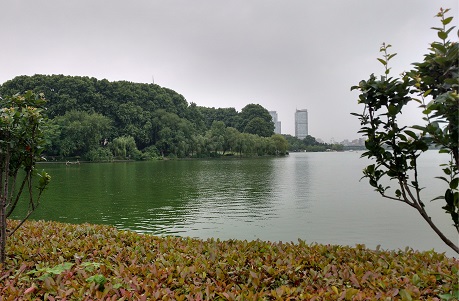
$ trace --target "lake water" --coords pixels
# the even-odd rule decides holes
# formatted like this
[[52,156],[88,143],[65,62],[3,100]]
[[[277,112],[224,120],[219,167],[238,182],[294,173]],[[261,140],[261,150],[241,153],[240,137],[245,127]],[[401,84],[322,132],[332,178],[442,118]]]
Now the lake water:
[[[39,165],[52,175],[52,183],[44,195],[42,203],[32,218],[74,223],[92,223],[113,225],[119,228],[158,235],[174,235],[207,238],[283,241],[297,242],[299,238],[309,243],[337,244],[346,245],[364,244],[371,249],[379,245],[385,249],[403,249],[407,246],[420,250],[434,250],[456,256],[435,234],[417,212],[406,204],[381,198],[365,181],[358,182],[368,161],[360,158],[361,152],[332,152],[327,153],[293,153],[286,157],[243,159],[183,160],[84,164],[79,165],[45,164]],[[421,162],[422,184],[428,187],[423,191],[431,216],[451,240],[458,240],[450,219],[441,208],[443,201],[427,202],[443,192],[443,182],[432,177],[439,175],[438,166],[443,156],[429,150],[426,159]]]

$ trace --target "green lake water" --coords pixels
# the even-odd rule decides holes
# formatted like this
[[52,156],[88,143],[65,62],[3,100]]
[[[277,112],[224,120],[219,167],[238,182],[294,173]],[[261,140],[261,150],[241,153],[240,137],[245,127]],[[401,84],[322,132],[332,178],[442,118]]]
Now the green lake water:
[[[114,225],[119,228],[158,235],[174,235],[207,238],[288,241],[297,242],[298,238],[311,242],[349,245],[364,244],[371,248],[381,245],[385,249],[403,249],[407,246],[421,250],[432,249],[454,255],[443,243],[413,209],[404,204],[384,199],[374,192],[365,180],[359,181],[362,175],[361,171],[367,163],[358,152],[336,153],[293,153],[286,157],[243,159],[183,160],[107,163],[92,163],[76,165],[54,164],[40,164],[39,169],[44,169],[53,176],[49,189],[45,192],[41,205],[31,218],[73,223],[90,223]],[[436,152],[431,151],[422,163],[423,183],[428,188],[423,192],[427,201],[441,193],[443,182],[432,178],[438,175],[437,168],[441,158]],[[457,238],[448,216],[441,211],[442,201],[436,203],[427,202],[433,218],[452,240]]]

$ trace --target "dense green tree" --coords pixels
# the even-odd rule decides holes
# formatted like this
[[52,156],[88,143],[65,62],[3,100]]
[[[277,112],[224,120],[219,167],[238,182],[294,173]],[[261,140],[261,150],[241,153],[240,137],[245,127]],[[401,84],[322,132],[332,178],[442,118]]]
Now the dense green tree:
[[238,123],[239,118],[238,113],[234,108],[216,108],[198,107],[204,122],[207,129],[211,127],[212,123],[215,121],[221,121],[228,127],[235,127]]
[[198,133],[204,133],[208,127],[207,126],[205,122],[205,117],[201,109],[195,103],[191,103],[187,110],[187,112],[186,119],[190,121],[194,126],[194,127]]
[[238,117],[238,121],[237,129],[241,132],[256,134],[265,137],[270,137],[274,132],[274,124],[268,110],[267,110],[258,104],[247,104],[241,111]]
[[110,149],[111,149],[114,156],[123,159],[140,159],[141,157],[141,153],[137,148],[137,146],[133,137],[131,136],[123,136],[115,138],[110,144]]
[[178,155],[182,154],[184,157],[191,149],[187,146],[191,141],[192,134],[194,131],[193,126],[191,122],[173,113],[168,112],[162,109],[154,111],[152,123],[153,124],[154,140],[156,146],[163,156],[166,156],[170,154]]
[[242,133],[241,138],[241,142],[240,155],[244,154],[243,153],[248,155],[253,154],[254,154],[256,150],[256,146],[255,135],[247,133]]
[[275,154],[278,155],[284,155],[287,153],[288,147],[288,141],[282,135],[278,134],[274,134],[271,138],[271,141],[272,139],[275,150]]
[[257,135],[263,137],[268,137],[272,135],[273,131],[272,122],[268,122],[263,119],[259,117],[254,117],[247,123],[244,129],[244,132]]
[[[271,138],[274,127],[268,111],[258,104],[246,105],[239,114],[234,108],[208,108],[198,106],[194,103],[188,104],[184,97],[172,90],[152,84],[142,84],[125,81],[110,82],[105,79],[100,80],[88,77],[56,75],[36,75],[32,76],[19,76],[2,84],[0,88],[0,96],[30,90],[45,93],[48,100],[46,113],[50,120],[50,126],[46,129],[47,155],[53,158],[57,156],[77,156],[90,160],[110,160],[114,157],[123,157],[123,147],[119,145],[126,137],[132,137],[138,149],[145,150],[145,156],[131,154],[130,158],[155,158],[160,153],[164,156],[217,156],[236,153],[240,155],[275,154],[275,147],[271,139],[257,139],[256,135]],[[240,135],[245,131],[248,135]]]
[[317,139],[309,135],[307,135],[303,140],[304,145],[308,146],[319,145],[320,143],[315,140]]
[[128,102],[120,105],[116,111],[115,125],[118,130],[116,134],[118,136],[132,136],[140,148],[150,145],[152,137],[152,132],[151,113],[147,111],[143,110],[142,106],[136,105],[132,102]]
[[[50,181],[50,176],[43,170],[40,174],[36,169],[36,163],[42,159],[41,155],[46,144],[46,140],[44,136],[44,128],[46,124],[43,107],[46,102],[43,96],[29,91],[22,95],[6,96],[0,99],[0,217],[0,263],[4,263],[6,259],[5,249],[7,238],[14,233],[39,205],[42,193]],[[7,219],[13,212],[20,201],[28,201],[28,210],[19,225],[7,232]],[[34,188],[38,188],[38,193],[33,192]]]
[[237,124],[239,119],[240,118],[238,112],[234,109],[236,108],[217,108],[215,111],[214,120],[224,122],[225,126],[228,127],[236,127]]
[[303,151],[305,146],[304,145],[302,141],[296,137],[295,137],[291,135],[285,134],[284,137],[287,141],[289,146],[288,150],[294,152]]
[[[401,75],[401,77],[390,77],[389,61],[396,55],[388,52],[390,45],[383,44],[380,50],[384,57],[377,59],[384,65],[385,71],[384,75],[378,78],[372,74],[368,79],[351,88],[360,91],[358,102],[364,106],[362,114],[352,113],[359,118],[362,127],[360,131],[367,139],[365,145],[367,151],[361,156],[370,158],[374,162],[364,169],[364,177],[369,178],[369,184],[385,198],[402,202],[416,209],[422,217],[442,240],[459,254],[458,237],[453,241],[445,236],[428,214],[422,196],[422,188],[418,174],[418,159],[432,144],[440,148],[440,152],[449,158],[449,164],[439,166],[445,175],[438,177],[447,184],[444,195],[437,198],[445,201],[444,211],[449,214],[458,233],[459,233],[458,145],[459,85],[459,71],[458,67],[459,47],[457,41],[448,40],[449,34],[455,27],[445,28],[454,19],[445,15],[449,10],[441,10],[437,15],[441,21],[441,27],[433,28],[437,33],[441,41],[432,43],[428,53],[424,57],[424,62],[414,64],[414,69]],[[412,101],[418,102],[424,116],[422,124],[409,127],[403,126],[399,120],[402,111]],[[386,179],[396,183],[396,189],[392,190],[386,183],[382,183]]]
[[61,127],[57,124],[55,119],[47,119],[47,125],[43,130],[46,143],[45,149],[44,153],[51,157],[53,159],[55,159],[55,156],[58,156],[60,152],[60,142],[59,144],[61,133]]
[[94,78],[74,76],[52,75],[36,75],[32,76],[19,76],[2,84],[0,88],[0,95],[11,95],[29,90],[46,93],[48,101],[48,108],[47,113],[50,118],[63,115],[68,111],[73,110],[85,111],[89,113],[95,112],[111,118],[116,121],[117,111],[120,105],[128,103],[132,103],[136,106],[140,106],[145,111],[152,112],[161,108],[165,110],[176,114],[183,118],[186,113],[187,107],[187,103],[184,97],[172,90],[155,85],[135,83],[123,81],[110,82],[104,79],[100,80]]
[[85,153],[83,157],[85,160],[97,162],[106,161],[110,162],[113,161],[114,157],[112,151],[107,147],[97,146],[99,147],[92,148],[87,152]]
[[216,155],[219,150],[223,150],[225,132],[226,128],[224,123],[221,121],[214,121],[209,131],[207,136],[213,152],[214,152]]
[[191,156],[202,157],[206,156],[207,152],[206,151],[206,138],[201,134],[196,134],[196,133],[191,137],[190,142],[190,154]]
[[315,138],[309,135],[305,138],[301,140],[296,137],[289,135],[283,135],[286,140],[287,140],[288,144],[288,150],[294,152],[304,151],[311,152],[318,152],[331,151],[329,150],[336,151],[342,151],[344,148],[344,146],[340,144],[332,144],[322,143],[318,142]]
[[59,146],[60,154],[62,156],[83,156],[91,150],[98,148],[102,144],[111,137],[112,129],[112,123],[109,118],[97,113],[90,114],[86,112],[78,111],[68,111],[65,115],[57,117],[55,122],[59,125],[61,130],[58,141],[52,143]]
[[263,137],[256,135],[254,135],[253,138],[255,142],[254,149],[255,149],[255,153],[257,156],[261,156],[265,155],[269,153],[269,146],[270,142],[268,137]]
[[225,152],[230,151],[236,150],[238,141],[240,140],[240,134],[238,130],[232,127],[226,127],[225,130],[224,135],[223,150],[222,148],[223,154],[224,156]]

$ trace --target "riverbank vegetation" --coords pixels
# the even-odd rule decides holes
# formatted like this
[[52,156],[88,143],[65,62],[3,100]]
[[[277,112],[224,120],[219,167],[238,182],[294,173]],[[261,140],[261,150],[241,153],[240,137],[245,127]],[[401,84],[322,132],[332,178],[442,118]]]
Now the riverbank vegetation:
[[189,104],[183,96],[172,90],[153,84],[134,83],[125,81],[111,82],[88,77],[55,75],[35,75],[33,76],[18,76],[0,85],[0,96],[13,95],[31,90],[37,93],[43,93],[47,100],[46,114],[49,119],[49,126],[47,132],[47,146],[44,154],[48,160],[68,160],[65,158],[94,161],[103,161],[117,159],[148,160],[153,158],[176,157],[196,157],[283,155],[290,151],[313,151],[342,150],[342,145],[321,143],[311,136],[301,139],[288,135],[275,135],[272,119],[267,109],[257,104],[248,104],[239,112],[232,108],[213,108],[198,106],[194,103]]
[[294,152],[303,152],[301,151],[310,152],[314,152],[337,151],[344,151],[344,146],[340,144],[334,144],[336,143],[329,144],[322,142],[317,141],[316,138],[309,135],[302,139],[289,135],[284,135],[284,136],[288,143],[289,147],[289,151]]
[[47,146],[45,154],[50,160],[71,157],[92,161],[117,159],[148,159],[158,157],[209,157],[231,155],[245,156],[272,155],[284,155],[288,149],[287,141],[283,136],[274,134],[274,125],[268,111],[259,104],[248,104],[239,113],[233,108],[207,108],[188,103],[183,96],[172,90],[153,84],[142,84],[123,81],[113,82],[86,77],[55,75],[36,75],[32,76],[19,76],[2,84],[0,90],[2,96],[13,95],[31,90],[37,93],[43,93],[48,101],[46,114],[49,119],[49,126],[47,132]]
[[[9,241],[7,250],[8,260],[1,270],[0,279],[0,295],[3,300],[211,300],[456,300],[458,296],[458,260],[433,252],[370,250],[361,245],[354,247],[285,242],[244,241],[234,240],[222,241],[215,239],[204,240],[179,237],[160,237],[117,230],[113,227],[87,224],[75,225],[38,221],[27,221]],[[13,225],[18,221],[10,221]]]

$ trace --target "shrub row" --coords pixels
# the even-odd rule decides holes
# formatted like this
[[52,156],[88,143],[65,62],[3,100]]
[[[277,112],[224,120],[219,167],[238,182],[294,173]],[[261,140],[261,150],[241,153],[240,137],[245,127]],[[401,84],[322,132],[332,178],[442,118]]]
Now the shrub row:
[[8,256],[7,265],[1,266],[0,283],[0,300],[222,300],[452,300],[458,292],[458,260],[435,252],[419,252],[408,249],[402,251],[370,250],[361,245],[354,247],[327,245],[285,242],[250,241],[209,239],[205,240],[180,237],[161,237],[118,230],[108,226],[83,224],[75,225],[41,221],[28,221],[9,241],[7,247]]

